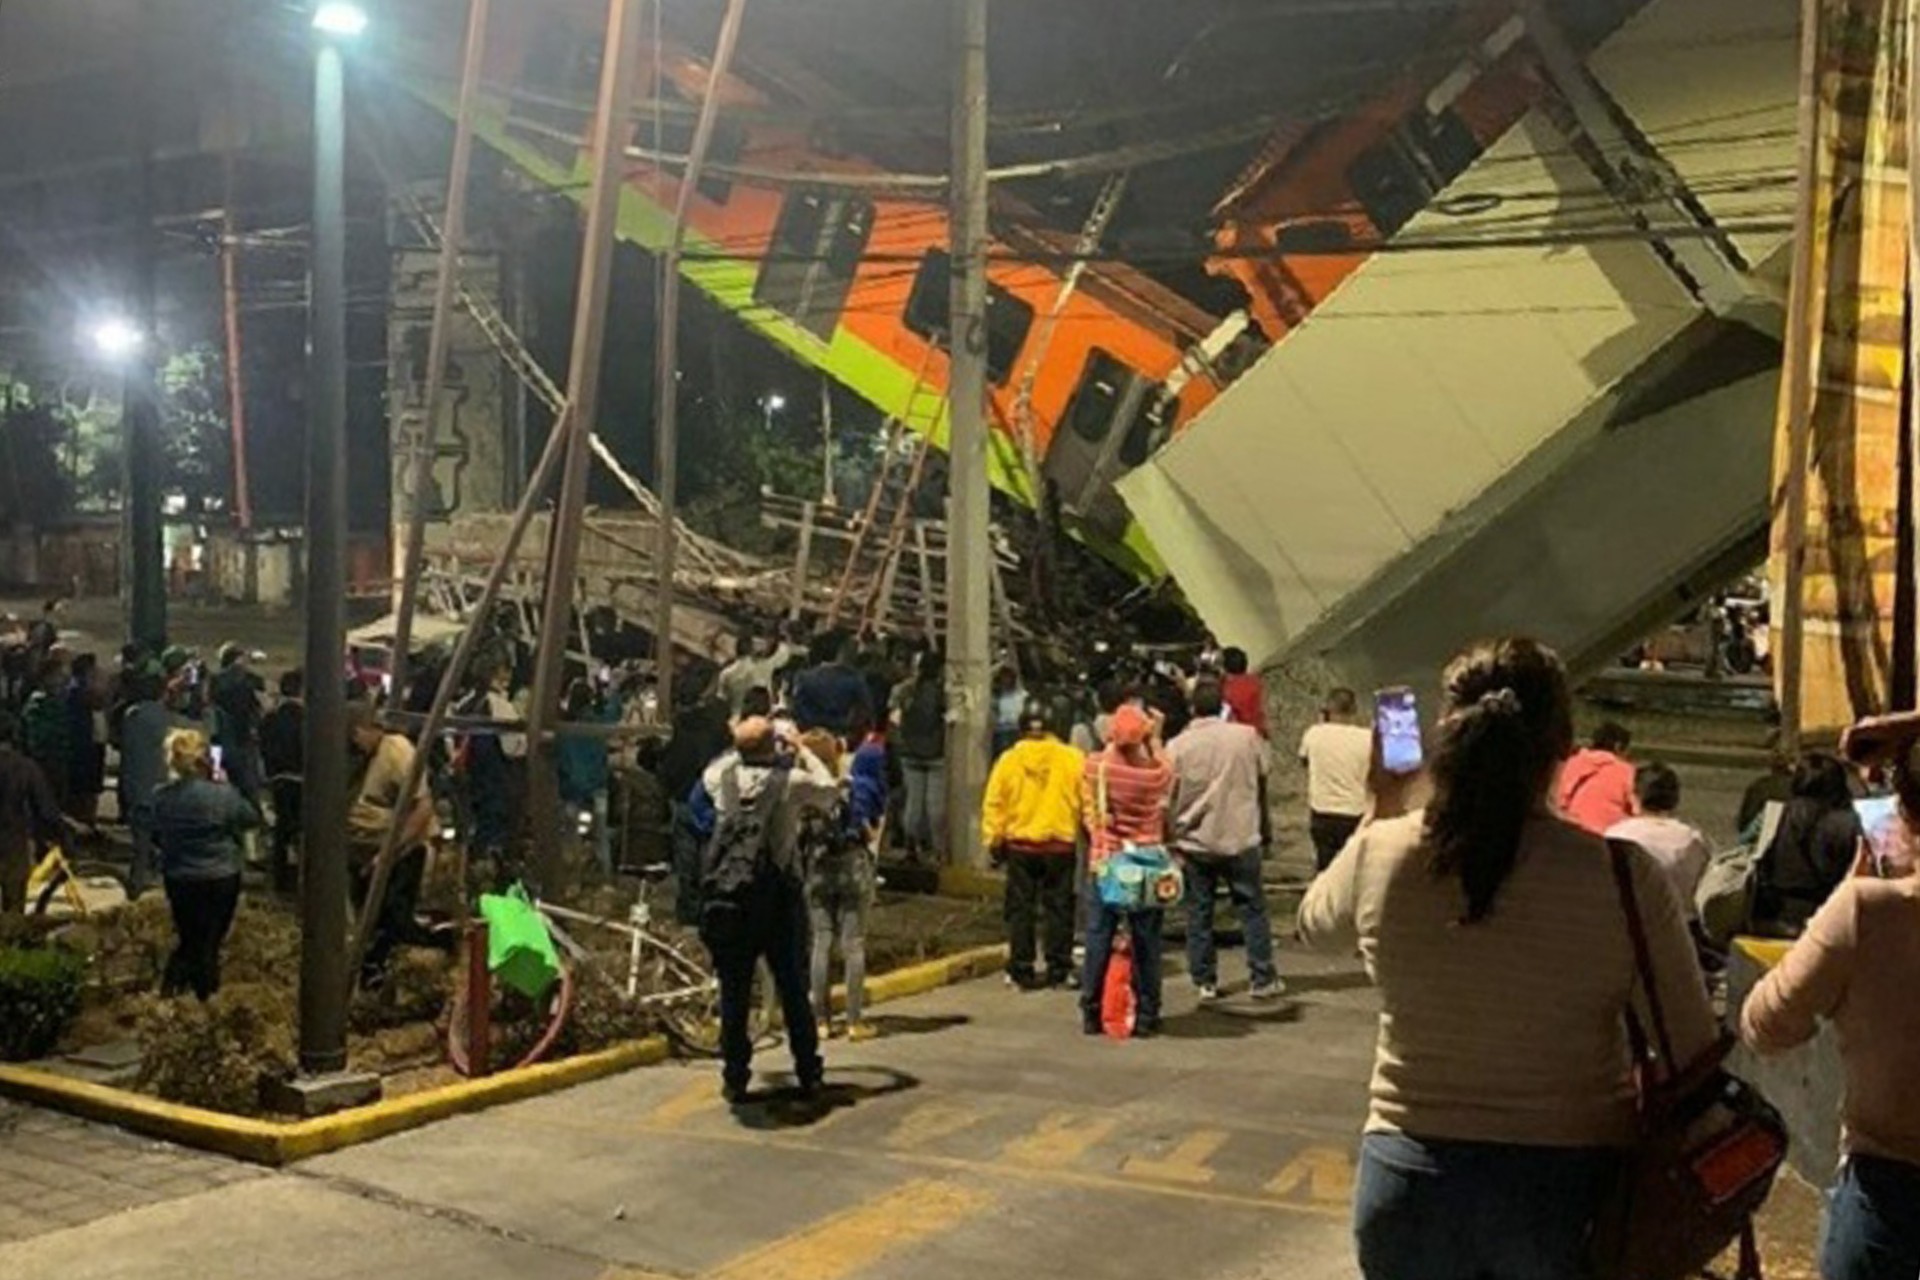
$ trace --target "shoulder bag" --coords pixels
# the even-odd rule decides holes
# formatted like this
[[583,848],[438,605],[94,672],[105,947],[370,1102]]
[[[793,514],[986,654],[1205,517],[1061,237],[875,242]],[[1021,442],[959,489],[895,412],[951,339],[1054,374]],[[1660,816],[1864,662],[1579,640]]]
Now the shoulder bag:
[[1738,1280],[1760,1280],[1760,1265],[1752,1218],[1767,1198],[1787,1150],[1787,1132],[1779,1113],[1754,1089],[1723,1069],[1734,1040],[1727,1035],[1690,1064],[1676,1063],[1632,874],[1633,846],[1609,840],[1612,869],[1633,950],[1636,981],[1645,994],[1651,1026],[1643,1026],[1630,1006],[1627,1021],[1638,1097],[1639,1138],[1627,1155],[1619,1183],[1595,1226],[1594,1267],[1599,1280],[1677,1280],[1698,1275],[1731,1247],[1738,1246]]

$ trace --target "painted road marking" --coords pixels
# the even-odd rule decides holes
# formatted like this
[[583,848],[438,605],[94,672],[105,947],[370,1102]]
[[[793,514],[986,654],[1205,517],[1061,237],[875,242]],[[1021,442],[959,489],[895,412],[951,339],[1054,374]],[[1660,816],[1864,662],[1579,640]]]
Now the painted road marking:
[[718,1082],[714,1077],[702,1074],[646,1114],[643,1123],[649,1127],[678,1128],[697,1117],[723,1110],[725,1103]]
[[1352,1202],[1355,1174],[1352,1156],[1345,1149],[1315,1145],[1302,1150],[1266,1187],[1267,1194],[1284,1199],[1299,1199],[1298,1193],[1304,1189],[1308,1200],[1317,1204],[1344,1208]]
[[895,1150],[916,1150],[968,1129],[986,1117],[988,1108],[955,1102],[933,1102],[914,1107],[883,1140],[885,1146]]
[[1111,1135],[1118,1125],[1117,1120],[1089,1118],[1072,1113],[1055,1112],[1042,1118],[1032,1134],[1008,1143],[999,1157],[1005,1163],[1040,1169],[1064,1169],[1079,1162],[1093,1147]]
[[710,1274],[713,1280],[842,1280],[902,1248],[950,1230],[995,1203],[990,1193],[944,1181],[920,1180],[906,1184],[726,1264]]
[[1229,1133],[1221,1130],[1204,1129],[1191,1134],[1163,1157],[1130,1156],[1121,1164],[1121,1172],[1126,1176],[1153,1181],[1171,1182],[1192,1186],[1205,1186],[1215,1181],[1216,1173],[1207,1163],[1229,1139]]

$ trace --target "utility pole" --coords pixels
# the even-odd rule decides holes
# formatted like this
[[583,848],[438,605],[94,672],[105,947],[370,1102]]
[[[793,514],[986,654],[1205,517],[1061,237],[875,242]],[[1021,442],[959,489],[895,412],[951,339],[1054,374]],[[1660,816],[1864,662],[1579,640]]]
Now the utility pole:
[[302,947],[299,992],[299,1058],[302,1071],[313,1078],[339,1072],[347,1066],[346,1018],[351,979],[346,966],[348,875],[344,817],[347,809],[348,758],[345,685],[346,400],[345,229],[345,120],[343,56],[334,38],[317,37],[313,131],[314,171],[309,329],[305,522],[306,693],[303,741],[305,763],[301,887]]
[[[154,61],[159,54],[145,60],[141,116],[137,126],[139,219],[135,249],[133,304],[143,339],[132,353],[123,384],[123,424],[126,475],[124,535],[126,540],[128,634],[157,655],[167,643],[166,580],[162,515],[157,305],[157,247],[155,225]],[[151,52],[157,32],[154,6],[145,6],[145,45]]]
[[579,544],[583,525],[593,425],[596,417],[619,201],[624,183],[628,127],[641,34],[640,0],[610,0],[594,126],[596,154],[585,227],[568,385],[568,408],[554,428],[567,433],[559,499],[549,526],[548,565],[529,716],[529,813],[534,849],[535,885],[551,892],[560,874],[560,809],[555,748],[547,732],[557,712],[573,615]]
[[222,219],[221,240],[221,263],[228,399],[229,406],[234,509],[238,527],[243,532],[250,531],[253,525],[250,484],[248,466],[243,341],[238,299],[238,260],[237,227],[233,212],[233,160],[228,157],[227,200]]
[[1798,174],[1793,265],[1786,327],[1784,396],[1787,425],[1786,457],[1783,464],[1784,514],[1781,632],[1776,654],[1781,722],[1780,749],[1797,756],[1803,737],[1806,548],[1809,517],[1809,474],[1812,463],[1812,416],[1814,392],[1810,365],[1815,349],[1815,242],[1813,233],[1820,177],[1819,110],[1822,0],[1806,0],[1803,5],[1798,132]]
[[[691,201],[702,178],[723,97],[723,82],[729,71],[744,18],[745,0],[728,0],[686,164],[680,178],[671,237],[662,258],[660,305],[657,315],[655,448],[656,452],[655,488],[659,501],[655,579],[654,653],[659,714],[670,726],[675,718],[673,618],[678,547],[678,347],[680,268]],[[665,1],[656,0],[656,15]]]
[[949,415],[948,707],[948,857],[957,865],[980,865],[987,855],[980,841],[980,816],[990,752],[991,577],[987,391],[988,211],[987,160],[987,56],[988,0],[959,0],[955,7],[957,63],[952,111],[951,256]]
[[490,9],[489,0],[471,0],[439,258],[422,402],[424,414],[408,469],[409,508],[396,613],[392,666],[394,697],[404,700],[409,679],[412,632],[424,557],[425,530],[437,443],[438,425],[450,352],[455,297],[465,236],[466,211],[478,96],[484,65]]

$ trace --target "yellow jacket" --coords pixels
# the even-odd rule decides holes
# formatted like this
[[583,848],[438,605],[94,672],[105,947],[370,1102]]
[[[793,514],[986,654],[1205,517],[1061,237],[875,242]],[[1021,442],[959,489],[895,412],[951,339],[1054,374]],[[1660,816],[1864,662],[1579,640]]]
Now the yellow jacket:
[[1073,845],[1078,835],[1084,753],[1052,737],[1021,740],[1003,754],[993,767],[987,787],[983,816],[983,838],[989,847],[1005,843],[1024,845]]

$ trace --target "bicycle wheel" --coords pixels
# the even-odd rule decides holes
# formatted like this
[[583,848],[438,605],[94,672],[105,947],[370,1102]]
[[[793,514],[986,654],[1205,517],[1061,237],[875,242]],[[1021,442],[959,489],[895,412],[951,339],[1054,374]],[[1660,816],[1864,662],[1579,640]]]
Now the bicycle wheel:
[[[674,952],[658,953],[649,974],[653,991],[666,993],[681,992],[671,998],[661,998],[658,1007],[664,1032],[681,1052],[690,1056],[711,1058],[721,1055],[718,981],[713,975]],[[758,1047],[765,1047],[771,1040],[777,997],[768,968],[763,960],[757,965],[748,1019],[749,1038]]]
[[[526,998],[495,985],[491,995],[492,1025],[497,1028],[532,1023],[532,1044],[510,1062],[493,1062],[490,1067],[494,1071],[530,1066],[542,1060],[557,1041],[573,1004],[574,978],[571,966],[562,958],[559,977],[547,994],[528,1012]],[[448,1001],[445,1034],[446,1057],[450,1065],[462,1076],[472,1076],[472,1065],[469,1052],[469,1017],[467,945],[464,941],[456,952],[456,972]],[[500,1043],[496,1032],[495,1045]]]

